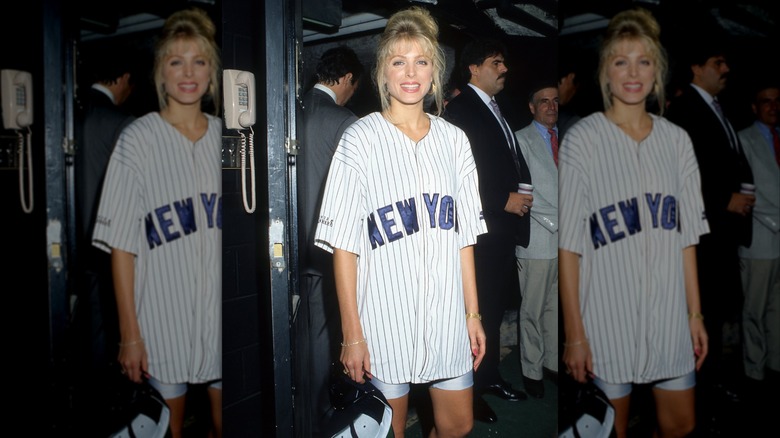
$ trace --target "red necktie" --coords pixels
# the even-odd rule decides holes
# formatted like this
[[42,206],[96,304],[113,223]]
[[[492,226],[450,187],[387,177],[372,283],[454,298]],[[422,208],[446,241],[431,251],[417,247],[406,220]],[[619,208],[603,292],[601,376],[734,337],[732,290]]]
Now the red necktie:
[[773,127],[769,127],[772,134],[774,153],[775,151],[775,158],[778,164],[779,167],[780,165],[780,135],[778,135],[777,128]]
[[558,138],[555,130],[553,129],[548,129],[548,131],[550,135],[550,141],[552,149],[554,162],[555,162],[556,166],[558,165]]

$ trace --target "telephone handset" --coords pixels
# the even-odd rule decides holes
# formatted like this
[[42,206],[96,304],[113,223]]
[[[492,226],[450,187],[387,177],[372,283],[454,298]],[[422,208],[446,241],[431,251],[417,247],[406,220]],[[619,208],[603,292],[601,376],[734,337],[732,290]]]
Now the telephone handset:
[[17,130],[31,125],[33,120],[33,114],[32,105],[33,101],[32,94],[32,75],[28,72],[8,69],[4,69],[0,72],[2,93],[2,108],[4,128]]
[[[224,104],[226,128],[239,130],[241,141],[239,152],[240,156],[243,202],[246,213],[253,213],[255,209],[255,179],[253,133],[252,126],[256,123],[255,86],[255,78],[253,73],[247,71],[226,69],[223,72],[223,93],[225,97],[225,104]],[[249,161],[251,184],[251,202],[247,200],[246,177],[247,153],[249,154]],[[248,137],[243,130],[248,128],[250,132]]]
[[254,125],[256,121],[255,94],[255,78],[253,73],[240,70],[225,69],[224,72],[225,116],[226,125],[227,129],[235,129],[239,130],[248,128]]
[[[19,177],[19,191],[23,212],[30,214],[33,209],[33,181],[32,164],[31,131],[30,126],[33,121],[32,75],[28,72],[3,68],[0,72],[0,98],[2,102],[2,116],[4,129],[17,130],[18,139],[17,158]],[[27,184],[29,188],[27,198],[24,194],[24,178],[25,156],[27,165]],[[22,128],[27,128],[25,134],[21,133]]]

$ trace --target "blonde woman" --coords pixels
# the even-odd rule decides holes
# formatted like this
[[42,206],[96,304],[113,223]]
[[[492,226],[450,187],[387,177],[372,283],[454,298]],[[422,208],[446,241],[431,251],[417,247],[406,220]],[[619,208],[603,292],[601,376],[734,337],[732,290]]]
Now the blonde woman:
[[189,384],[207,384],[211,405],[213,436],[221,436],[221,217],[220,119],[202,111],[206,99],[218,109],[218,86],[219,58],[214,24],[205,13],[196,8],[173,13],[166,21],[155,50],[154,77],[160,109],[138,119],[123,130],[109,163],[93,237],[93,244],[111,253],[121,339],[118,360],[124,374],[135,383],[147,378],[166,400],[171,411],[170,426],[173,437],[181,437],[184,418],[186,394]]
[[425,98],[430,96],[442,109],[444,58],[437,41],[438,26],[427,10],[414,7],[392,15],[379,42],[374,77],[381,98],[382,111],[369,114],[347,128],[336,151],[327,180],[314,243],[332,253],[343,335],[340,361],[349,377],[361,383],[367,378],[384,393],[393,410],[392,428],[396,437],[404,437],[410,384],[428,384],[434,411],[434,437],[458,437],[467,435],[473,426],[472,398],[473,374],[485,353],[485,336],[479,314],[472,247],[478,235],[486,231],[481,212],[477,175],[468,140],[462,131],[440,117],[424,112]]
[[688,435],[695,426],[694,399],[695,373],[707,355],[707,338],[700,306],[695,247],[701,235],[709,232],[701,196],[699,170],[690,139],[684,130],[647,110],[649,98],[657,99],[659,108],[664,108],[663,88],[667,62],[659,39],[660,27],[649,11],[634,9],[618,13],[610,22],[600,52],[599,77],[605,110],[582,119],[569,130],[561,147],[559,171],[560,197],[559,281],[565,336],[563,360],[569,373],[580,383],[590,378],[607,394],[615,408],[615,428],[619,438],[627,434],[630,396],[633,384],[651,384],[656,403],[658,437],[679,437]]

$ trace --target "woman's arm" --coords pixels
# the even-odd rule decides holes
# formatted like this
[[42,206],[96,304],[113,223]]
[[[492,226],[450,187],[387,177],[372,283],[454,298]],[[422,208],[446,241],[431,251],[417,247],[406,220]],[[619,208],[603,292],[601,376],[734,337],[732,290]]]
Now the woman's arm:
[[695,246],[689,246],[683,249],[683,263],[686,299],[687,303],[690,329],[696,361],[696,370],[699,370],[708,352],[708,337],[703,322],[704,317],[701,313],[701,309],[697,271],[697,263]]
[[575,380],[584,383],[592,373],[592,359],[591,352],[580,311],[579,294],[579,255],[570,251],[559,249],[559,290],[564,326],[565,338],[563,359],[567,369]]
[[480,318],[474,317],[479,314],[478,294],[476,281],[473,246],[468,246],[461,249],[460,252],[464,298],[466,313],[466,323],[469,336],[472,355],[474,356],[474,370],[476,371],[484,357],[486,349],[486,336]]
[[135,254],[112,248],[111,256],[113,280],[117,304],[120,336],[120,346],[118,359],[123,371],[132,382],[141,383],[142,374],[147,374],[148,367],[146,351],[136,312],[134,298],[134,284]]
[[363,373],[371,377],[369,354],[359,318],[357,306],[357,254],[338,249],[334,249],[333,258],[335,282],[341,319],[343,336],[340,360],[352,379],[360,383],[364,382]]

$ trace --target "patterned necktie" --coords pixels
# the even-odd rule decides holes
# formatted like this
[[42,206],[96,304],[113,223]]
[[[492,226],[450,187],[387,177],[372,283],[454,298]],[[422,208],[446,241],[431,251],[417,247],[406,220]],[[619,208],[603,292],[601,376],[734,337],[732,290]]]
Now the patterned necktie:
[[514,140],[514,136],[511,130],[503,117],[496,101],[492,99],[490,101],[490,105],[499,120],[503,130],[511,152],[518,175],[522,175],[523,173],[521,169],[520,162]]
[[558,163],[558,138],[555,130],[551,128],[547,130],[550,135],[550,140],[553,156],[554,161],[557,167]]
[[773,146],[775,154],[775,158],[778,164],[779,167],[780,165],[780,135],[778,135],[777,128],[771,126],[770,130],[772,134]]
[[730,125],[723,112],[722,108],[717,99],[713,99],[713,106],[717,112],[724,127],[727,133],[731,147],[736,151],[738,151],[738,144],[736,140],[736,137]]
[[499,120],[506,137],[508,143],[511,149],[514,151],[514,143],[512,138],[513,136],[511,131],[505,121],[502,115],[498,105],[496,101],[491,99],[490,102],[491,107]]

